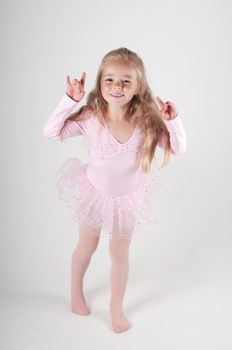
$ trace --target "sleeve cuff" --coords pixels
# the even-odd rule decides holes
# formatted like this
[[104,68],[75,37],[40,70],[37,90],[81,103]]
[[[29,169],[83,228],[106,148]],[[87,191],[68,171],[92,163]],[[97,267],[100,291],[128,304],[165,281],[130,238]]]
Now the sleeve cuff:
[[80,101],[77,101],[67,94],[67,91],[65,94],[68,98],[69,99],[70,99],[75,102],[78,103]]
[[174,131],[181,128],[181,129],[183,128],[183,124],[181,119],[179,115],[178,115],[173,119],[169,120],[165,120],[163,119],[164,122],[168,129],[169,130]]

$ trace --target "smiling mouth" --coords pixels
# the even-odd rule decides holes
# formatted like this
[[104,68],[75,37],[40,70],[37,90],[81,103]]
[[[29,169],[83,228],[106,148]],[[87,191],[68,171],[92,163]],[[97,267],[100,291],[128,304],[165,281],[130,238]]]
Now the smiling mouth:
[[109,94],[113,97],[119,98],[125,96],[121,94]]

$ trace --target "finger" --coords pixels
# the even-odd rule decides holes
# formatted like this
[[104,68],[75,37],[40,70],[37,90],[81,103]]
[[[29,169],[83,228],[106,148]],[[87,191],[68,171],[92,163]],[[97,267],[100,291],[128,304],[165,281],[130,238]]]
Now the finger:
[[81,81],[80,81],[83,88],[84,89],[86,77],[86,73],[84,71],[82,74]]
[[74,86],[75,85],[79,82],[77,79],[74,79],[73,82]]
[[162,108],[164,105],[164,103],[158,95],[157,98],[156,96],[157,101]]
[[69,87],[71,84],[70,77],[68,74],[66,77],[66,82]]
[[165,111],[171,107],[169,106],[168,102],[165,102],[163,108],[164,106],[164,109]]

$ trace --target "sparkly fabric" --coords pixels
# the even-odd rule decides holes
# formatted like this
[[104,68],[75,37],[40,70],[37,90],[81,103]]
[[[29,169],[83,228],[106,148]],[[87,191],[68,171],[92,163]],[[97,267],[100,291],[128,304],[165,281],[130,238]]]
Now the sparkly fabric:
[[[136,127],[127,142],[121,143],[112,135],[106,124],[100,122],[99,118],[90,111],[83,112],[80,120],[66,120],[77,103],[66,94],[61,99],[56,107],[49,115],[43,129],[43,136],[56,140],[82,135],[87,138],[89,149],[89,163],[85,164],[75,158],[68,159],[55,174],[55,183],[60,197],[67,205],[73,217],[88,226],[94,228],[91,232],[105,232],[112,237],[120,239],[140,236],[150,231],[156,221],[152,206],[153,200],[159,197],[160,190],[164,189],[164,185],[154,169],[147,174],[138,166],[137,157],[141,150],[144,139],[143,134],[139,127]],[[180,117],[178,116],[172,120],[164,120],[170,134],[170,141],[173,154],[177,155],[185,152],[186,142],[186,135]],[[162,148],[163,144],[161,139],[158,144]]]
[[56,180],[56,184],[60,199],[64,200],[71,213],[73,218],[77,218],[88,226],[99,229],[103,232],[107,233],[112,237],[120,239],[133,237],[135,238],[151,231],[153,224],[156,222],[153,215],[151,202],[159,197],[160,190],[164,189],[164,185],[159,177],[151,172],[147,174],[142,175],[140,180],[136,187],[131,191],[122,195],[112,195],[96,190],[86,175],[86,170],[88,165],[75,158],[71,158],[66,160],[62,166],[55,174]]

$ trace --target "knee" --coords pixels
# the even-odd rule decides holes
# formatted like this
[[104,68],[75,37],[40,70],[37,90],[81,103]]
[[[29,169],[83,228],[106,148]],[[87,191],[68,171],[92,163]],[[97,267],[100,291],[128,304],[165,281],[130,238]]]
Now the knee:
[[79,248],[81,247],[77,247],[74,251],[72,257],[76,263],[84,264],[89,262],[94,252],[93,250],[85,250]]
[[84,244],[82,243],[78,244],[76,248],[73,253],[73,255],[77,255],[78,256],[78,260],[83,261],[81,262],[89,261],[96,250],[98,245],[98,244],[97,240],[96,242],[92,242],[88,244]]
[[98,241],[93,241],[95,242],[91,242],[88,246],[85,246],[85,255],[90,258],[91,258],[91,257],[95,252],[97,248],[98,244]]
[[124,247],[118,247],[116,244],[115,246],[111,245],[109,248],[109,254],[112,262],[123,263],[127,261],[128,261],[128,249]]

